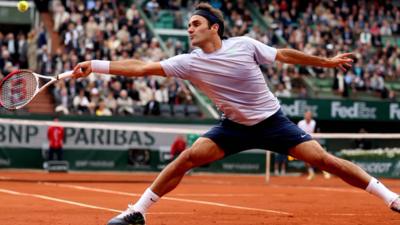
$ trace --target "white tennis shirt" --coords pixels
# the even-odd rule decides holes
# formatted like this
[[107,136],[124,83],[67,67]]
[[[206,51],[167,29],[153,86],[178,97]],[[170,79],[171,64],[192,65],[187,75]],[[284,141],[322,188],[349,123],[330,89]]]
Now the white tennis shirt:
[[248,37],[235,37],[222,41],[222,47],[216,51],[209,54],[205,53],[200,49],[195,49],[189,54],[183,54],[161,61],[161,65],[167,76],[171,76],[188,80],[208,96],[224,114],[225,117],[235,122],[246,125],[253,125],[264,120],[279,110],[280,106],[279,102],[269,89],[259,66],[261,64],[271,64],[275,61],[277,50],[260,42]]

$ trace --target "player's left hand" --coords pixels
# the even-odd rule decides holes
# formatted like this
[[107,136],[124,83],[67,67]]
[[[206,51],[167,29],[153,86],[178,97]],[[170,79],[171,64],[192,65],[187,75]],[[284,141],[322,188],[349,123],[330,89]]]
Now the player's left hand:
[[330,66],[328,67],[338,67],[344,72],[345,72],[352,67],[353,57],[354,59],[354,54],[352,53],[342,53],[344,54],[339,54],[334,57],[329,59],[330,63]]

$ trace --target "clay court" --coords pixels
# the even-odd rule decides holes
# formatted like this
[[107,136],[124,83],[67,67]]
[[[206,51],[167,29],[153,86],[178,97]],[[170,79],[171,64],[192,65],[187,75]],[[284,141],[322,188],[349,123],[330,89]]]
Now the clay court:
[[[255,224],[282,225],[292,224],[301,225],[305,224],[348,225],[391,225],[400,224],[400,215],[392,212],[379,199],[360,190],[350,187],[337,178],[326,180],[320,177],[308,182],[304,177],[272,177],[270,184],[265,184],[264,176],[246,175],[225,175],[194,174],[184,178],[182,185],[162,199],[158,204],[154,205],[146,216],[148,225],[174,225],[179,224],[192,225],[196,224],[209,225],[220,224],[251,225]],[[66,173],[50,173],[39,171],[27,171],[1,170],[0,175],[0,217],[1,225],[41,225],[45,224],[62,225],[73,225],[77,224],[94,225],[106,224],[109,219],[126,208],[128,202],[135,202],[138,197],[149,185],[156,175],[152,173],[78,173],[74,172]],[[383,181],[396,192],[400,192],[400,181],[387,179]]]

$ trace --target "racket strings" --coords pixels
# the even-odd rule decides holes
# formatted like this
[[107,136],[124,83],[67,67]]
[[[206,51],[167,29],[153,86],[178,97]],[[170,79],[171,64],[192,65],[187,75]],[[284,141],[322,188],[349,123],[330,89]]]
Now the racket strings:
[[3,107],[7,108],[12,109],[25,105],[35,94],[37,86],[37,80],[34,75],[30,72],[24,71],[19,71],[6,78],[3,82],[1,86],[0,93],[0,101]]

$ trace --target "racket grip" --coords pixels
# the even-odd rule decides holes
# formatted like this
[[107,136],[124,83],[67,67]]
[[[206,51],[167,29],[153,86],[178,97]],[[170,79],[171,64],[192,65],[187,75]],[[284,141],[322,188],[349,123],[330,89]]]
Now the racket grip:
[[63,73],[62,73],[57,76],[57,80],[60,79],[62,79],[72,77],[73,73],[73,71],[68,71]]

